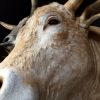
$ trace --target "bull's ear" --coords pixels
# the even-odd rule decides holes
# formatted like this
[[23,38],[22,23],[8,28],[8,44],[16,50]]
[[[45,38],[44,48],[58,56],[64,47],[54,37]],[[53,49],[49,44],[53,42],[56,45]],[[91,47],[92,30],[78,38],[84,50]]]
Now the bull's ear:
[[38,0],[31,0],[31,15],[33,13],[36,7],[36,4]]
[[75,12],[81,4],[82,4],[83,0],[68,0],[64,5],[73,15]]
[[92,31],[98,34],[100,34],[100,28],[99,27],[91,26],[92,23],[97,20],[100,19],[100,0],[97,0],[97,1],[86,8],[80,17],[80,26],[84,28],[88,28]]

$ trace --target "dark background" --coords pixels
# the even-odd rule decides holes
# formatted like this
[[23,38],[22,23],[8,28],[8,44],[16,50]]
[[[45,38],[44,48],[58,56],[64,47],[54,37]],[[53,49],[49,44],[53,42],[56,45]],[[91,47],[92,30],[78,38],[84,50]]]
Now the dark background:
[[[0,20],[4,21],[9,23],[16,24],[24,17],[29,15],[31,8],[31,0],[0,0]],[[51,2],[55,2],[54,1],[64,4],[67,0],[38,0],[37,5],[37,7],[40,6],[47,4]],[[84,9],[84,7],[85,7],[91,3],[97,0],[83,0],[85,1],[81,7],[78,13]]]
[[[10,24],[14,24],[17,25],[19,21],[30,14],[31,6],[31,0],[0,0],[0,21],[3,21]],[[55,1],[63,4],[68,0],[38,0],[37,5],[37,7],[50,3]],[[84,8],[95,1],[97,0],[83,0],[86,2],[83,2],[83,3],[79,9],[76,13],[78,15],[82,14],[81,13],[84,9]],[[0,41],[1,43],[3,39],[10,31],[7,30],[1,26],[0,27]],[[6,53],[3,51],[5,50],[0,48],[0,59],[2,55],[5,55],[2,53]],[[99,20],[94,23],[95,25],[100,26],[100,20]]]

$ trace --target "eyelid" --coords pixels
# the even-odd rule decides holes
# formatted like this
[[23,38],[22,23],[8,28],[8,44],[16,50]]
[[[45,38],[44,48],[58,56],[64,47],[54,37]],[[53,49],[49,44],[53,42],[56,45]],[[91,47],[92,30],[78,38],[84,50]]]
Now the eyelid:
[[50,16],[46,19],[49,21],[52,19],[58,19],[59,21],[59,18],[58,17],[53,15],[54,16]]

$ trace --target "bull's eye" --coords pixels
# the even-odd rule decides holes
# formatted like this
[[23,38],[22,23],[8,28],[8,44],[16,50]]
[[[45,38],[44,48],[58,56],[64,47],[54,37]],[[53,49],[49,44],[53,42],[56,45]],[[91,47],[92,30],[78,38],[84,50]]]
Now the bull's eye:
[[50,19],[48,23],[50,25],[56,25],[60,23],[61,22],[57,19]]
[[44,25],[43,29],[44,31],[47,27],[56,25],[60,24],[60,20],[56,17],[49,17],[46,21],[45,25]]

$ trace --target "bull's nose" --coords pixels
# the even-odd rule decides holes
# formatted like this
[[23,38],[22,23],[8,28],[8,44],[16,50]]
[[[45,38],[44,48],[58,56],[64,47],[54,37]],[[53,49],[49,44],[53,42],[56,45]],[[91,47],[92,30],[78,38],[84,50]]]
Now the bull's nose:
[[[14,87],[16,86],[18,78],[16,74],[11,70],[7,69],[0,69],[0,100],[10,100],[9,97],[10,96],[12,95],[10,94],[14,92]],[[6,99],[7,98],[9,99]]]
[[3,69],[1,70],[0,71],[0,94],[2,94],[5,90],[9,90],[12,86],[13,87],[15,81],[14,77],[15,79],[16,76],[13,71],[11,71],[7,69]]
[[7,69],[0,69],[0,100],[37,100],[37,96],[36,89],[34,92],[31,86],[27,84],[24,83],[22,78],[19,74],[14,71]]

